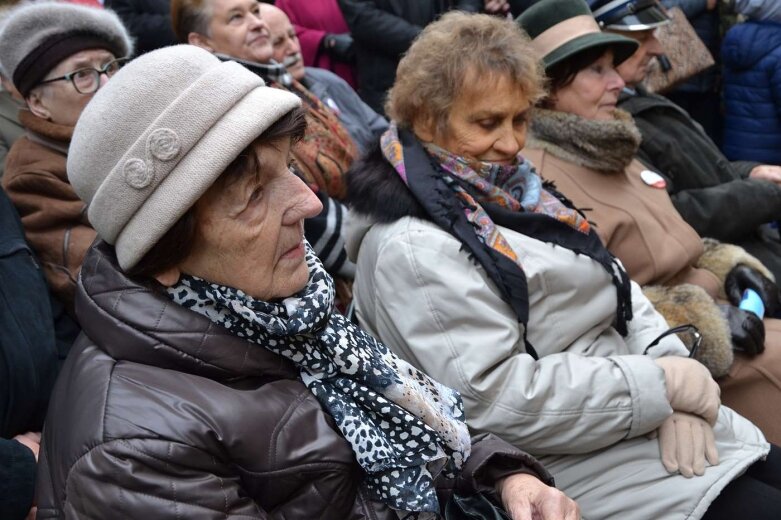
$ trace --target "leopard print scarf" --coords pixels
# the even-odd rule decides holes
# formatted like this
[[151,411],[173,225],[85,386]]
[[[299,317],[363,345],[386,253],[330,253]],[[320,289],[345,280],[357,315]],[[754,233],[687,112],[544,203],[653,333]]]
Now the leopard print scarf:
[[167,290],[169,297],[176,303],[205,316],[233,333],[292,361],[299,368],[302,381],[334,418],[339,429],[351,446],[359,463],[366,473],[365,483],[371,496],[389,505],[406,518],[427,518],[440,513],[433,480],[439,472],[453,478],[468,458],[471,445],[460,395],[456,391],[438,383],[396,356],[384,345],[333,310],[334,294],[333,281],[307,243],[306,259],[310,274],[306,287],[295,295],[276,302],[258,301],[239,290],[211,283],[193,276],[184,275],[177,284]]

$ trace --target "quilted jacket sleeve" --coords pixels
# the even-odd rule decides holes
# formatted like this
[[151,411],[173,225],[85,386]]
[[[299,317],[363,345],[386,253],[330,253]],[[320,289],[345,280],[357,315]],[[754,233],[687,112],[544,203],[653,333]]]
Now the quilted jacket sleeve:
[[[80,458],[71,468],[65,492],[66,500],[62,507],[65,517],[76,520],[98,518],[171,519],[190,518],[213,519],[264,519],[270,517],[252,501],[241,487],[235,472],[206,453],[186,445],[151,439],[114,440],[98,445]],[[39,506],[38,519],[59,518],[58,511]]]

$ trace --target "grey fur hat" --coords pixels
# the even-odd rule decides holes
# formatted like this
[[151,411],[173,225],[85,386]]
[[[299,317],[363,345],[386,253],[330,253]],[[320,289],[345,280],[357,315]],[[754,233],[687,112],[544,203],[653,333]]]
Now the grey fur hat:
[[24,97],[61,61],[80,51],[92,48],[103,48],[112,52],[116,58],[130,56],[133,50],[133,43],[127,30],[113,11],[60,2],[23,3],[4,12],[0,27],[0,66],[5,76],[11,80]]
[[205,50],[191,45],[178,45],[147,53],[129,63],[98,91],[80,116],[70,145],[67,164],[68,178],[79,197],[88,204],[88,218],[102,239],[115,246],[120,267],[126,270],[134,266],[205,192],[240,153],[277,120],[301,104],[300,98],[290,92],[265,86],[261,78],[235,62],[223,62]]

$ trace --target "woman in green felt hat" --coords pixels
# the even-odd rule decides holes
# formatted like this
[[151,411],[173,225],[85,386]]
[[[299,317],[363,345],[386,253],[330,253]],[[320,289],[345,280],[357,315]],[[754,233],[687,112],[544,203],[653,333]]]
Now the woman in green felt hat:
[[[646,294],[671,325],[695,324],[704,339],[696,355],[720,384],[722,402],[758,425],[770,442],[781,445],[781,417],[774,411],[781,407],[781,320],[758,317],[738,307],[744,289],[755,289],[763,301],[768,318],[775,316],[779,307],[779,291],[765,265],[739,247],[701,238],[676,210],[666,189],[669,181],[635,159],[641,136],[631,116],[615,106],[624,83],[615,68],[637,44],[618,35],[600,33],[597,24],[606,8],[626,13],[629,0],[600,3],[592,18],[582,0],[544,0],[519,18],[519,23],[534,37],[532,44],[543,60],[550,85],[548,94],[538,105],[524,153],[537,167],[543,177],[556,183],[557,188],[581,208],[589,208],[588,216],[608,249],[621,260],[633,280],[642,285]],[[664,20],[664,14],[654,0],[633,6],[636,20]]]

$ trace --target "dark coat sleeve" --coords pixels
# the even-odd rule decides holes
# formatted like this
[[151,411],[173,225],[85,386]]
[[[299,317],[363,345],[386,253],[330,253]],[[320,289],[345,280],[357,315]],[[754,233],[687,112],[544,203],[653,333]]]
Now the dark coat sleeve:
[[360,45],[395,58],[399,56],[406,51],[422,28],[400,17],[381,9],[371,0],[339,0],[339,5],[352,34],[354,41]]
[[[676,190],[672,179],[667,178],[668,190],[675,207],[687,223],[693,227],[700,236],[713,238],[727,242],[740,241],[753,234],[760,225],[781,219],[781,187],[770,182],[756,179],[738,179],[708,187]],[[654,164],[642,150],[638,152],[639,160],[648,165]],[[663,165],[660,169],[664,171]]]
[[173,30],[168,0],[158,0],[150,3],[146,0],[105,0],[105,7],[112,9],[117,13],[128,30],[136,40],[136,56],[158,48],[176,44],[177,40]]
[[36,463],[35,458],[31,450],[15,440],[0,439],[0,518],[7,520],[21,520],[27,515],[33,504],[34,489],[36,472]]
[[441,479],[437,481],[437,487],[440,503],[443,506],[454,492],[466,497],[477,492],[481,492],[491,497],[496,503],[501,503],[496,493],[496,485],[499,480],[510,475],[521,473],[528,474],[536,477],[546,484],[551,486],[555,485],[553,478],[547,471],[535,458],[492,434],[481,434],[472,438],[472,452],[457,479],[453,480]]

